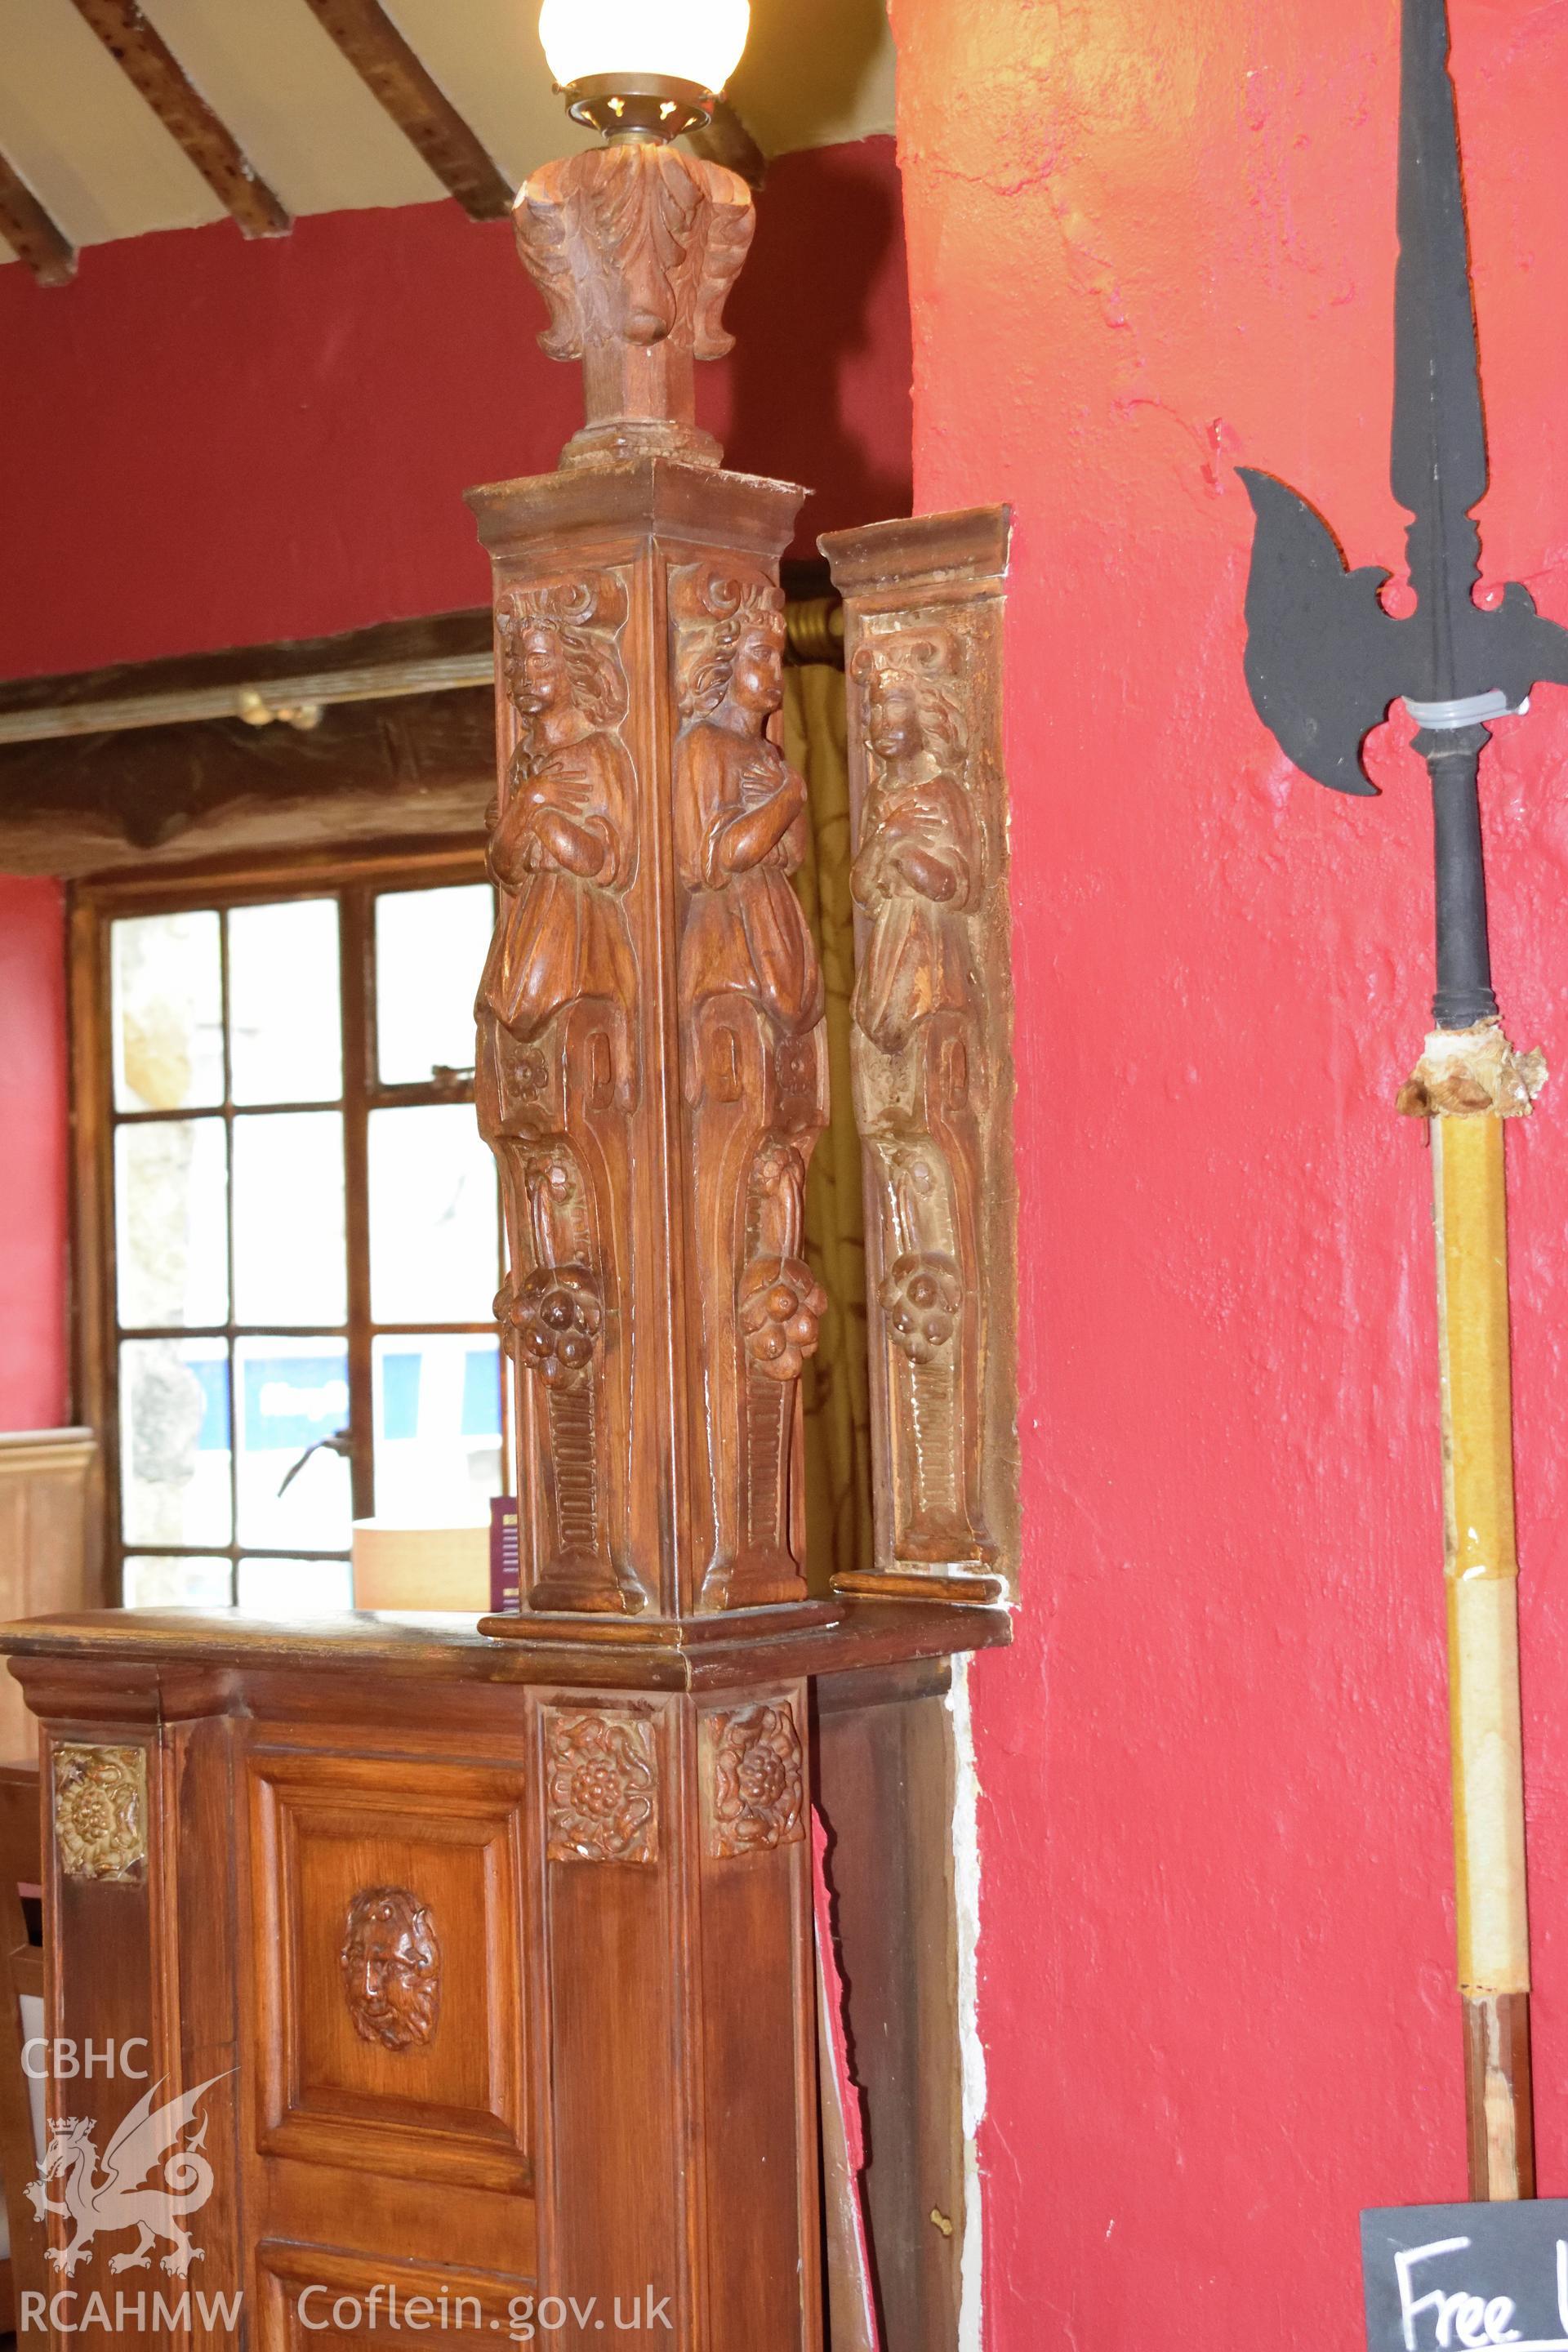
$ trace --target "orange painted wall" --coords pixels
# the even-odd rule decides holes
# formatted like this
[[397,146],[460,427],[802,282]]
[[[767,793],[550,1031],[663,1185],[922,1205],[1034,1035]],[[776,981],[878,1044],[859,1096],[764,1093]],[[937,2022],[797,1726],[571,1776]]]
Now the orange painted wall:
[[[1018,1647],[973,1671],[984,1832],[980,2018],[988,2055],[986,2341],[994,2352],[1359,2343],[1358,2208],[1464,2195],[1463,2120],[1453,1946],[1428,1164],[1423,1131],[1391,1108],[1427,1024],[1431,824],[1423,772],[1396,740],[1379,745],[1380,802],[1345,802],[1291,772],[1251,713],[1241,669],[1250,510],[1231,469],[1239,459],[1279,471],[1332,518],[1352,562],[1400,561],[1403,519],[1388,494],[1397,42],[1395,0],[1202,0],[1046,7],[1005,0],[894,0],[915,341],[917,507],[1013,499],[1018,525],[1010,623],[1026,1548]],[[1558,427],[1568,308],[1567,11],[1452,0],[1496,488],[1482,512],[1488,572],[1529,581],[1546,612],[1568,621],[1568,439]],[[1568,2190],[1568,1507],[1565,1105],[1556,1090],[1510,1138],[1530,1823],[1542,2190]],[[1500,730],[1484,787],[1499,985],[1512,1034],[1568,1073],[1568,697],[1542,689],[1529,720]]]

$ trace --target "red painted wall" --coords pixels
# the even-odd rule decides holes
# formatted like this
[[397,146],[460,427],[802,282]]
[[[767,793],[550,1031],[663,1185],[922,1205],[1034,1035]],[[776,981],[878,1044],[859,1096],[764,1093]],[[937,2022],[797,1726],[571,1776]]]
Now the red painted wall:
[[68,1418],[67,1354],[67,1098],[62,893],[53,882],[0,877],[0,1134],[6,1139],[0,1196],[0,1431],[58,1426]]
[[[489,578],[461,494],[468,485],[550,468],[582,415],[577,370],[547,361],[536,345],[544,309],[519,263],[508,224],[472,225],[453,203],[305,218],[287,239],[244,244],[227,223],[89,250],[71,288],[42,290],[18,268],[0,269],[0,499],[8,593],[0,619],[0,676],[27,675],[336,630],[485,602]],[[733,360],[704,372],[704,418],[741,469],[798,474],[816,488],[799,547],[808,552],[817,530],[909,509],[910,344],[898,175],[890,138],[779,159],[760,201],[755,254],[729,308],[740,341]]]
[[[1397,744],[1382,753],[1383,800],[1346,802],[1292,772],[1251,713],[1240,668],[1250,510],[1230,468],[1240,458],[1281,473],[1331,515],[1353,562],[1400,558],[1404,519],[1388,496],[1398,12],[1393,0],[1198,0],[1184,10],[1124,0],[1059,11],[997,0],[894,0],[916,352],[916,499],[921,510],[1009,498],[1017,507],[1009,699],[1016,921],[1026,1560],[1017,1649],[973,1673],[983,1808],[982,2026],[989,2054],[986,2294],[992,2352],[1359,2343],[1357,2208],[1464,2195],[1463,2116],[1453,1945],[1428,1163],[1422,1128],[1391,1110],[1428,1023],[1431,830],[1422,771]],[[1561,100],[1568,82],[1568,11],[1452,0],[1496,490],[1482,513],[1488,564],[1568,621],[1568,439],[1556,428],[1568,305]],[[1568,1501],[1564,1099],[1556,1088],[1510,1138],[1540,2170],[1543,2193],[1568,2190]],[[1499,984],[1512,1034],[1568,1076],[1568,697],[1548,688],[1489,754],[1486,815]]]
[[[468,484],[549,468],[581,416],[578,371],[546,361],[535,341],[544,313],[503,225],[475,226],[451,203],[302,219],[288,239],[244,244],[227,224],[89,250],[71,288],[42,290],[19,266],[0,269],[0,509],[5,538],[0,677],[25,676],[343,629],[484,602],[489,581],[461,494]],[[754,256],[730,308],[740,343],[732,361],[704,372],[703,415],[738,467],[797,476],[816,487],[799,551],[811,551],[816,531],[910,508],[910,340],[899,182],[891,139],[779,159],[761,200]],[[0,1241],[0,1429],[64,1417],[65,1046],[59,1003],[64,943],[58,893],[0,877],[0,1110],[8,1139]]]

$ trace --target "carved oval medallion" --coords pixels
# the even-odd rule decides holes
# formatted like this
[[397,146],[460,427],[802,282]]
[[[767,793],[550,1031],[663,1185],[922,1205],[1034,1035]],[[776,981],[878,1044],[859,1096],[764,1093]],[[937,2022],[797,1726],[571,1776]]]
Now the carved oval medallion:
[[54,1814],[57,1846],[61,1869],[67,1876],[122,1883],[139,1875],[146,1859],[146,1758],[142,1748],[132,1747],[61,1745],[54,1751]]
[[360,1890],[349,1904],[340,1957],[346,2005],[359,2037],[399,2052],[426,2045],[434,2040],[440,2018],[441,1952],[430,1911],[416,1896],[405,1888],[382,1886]]

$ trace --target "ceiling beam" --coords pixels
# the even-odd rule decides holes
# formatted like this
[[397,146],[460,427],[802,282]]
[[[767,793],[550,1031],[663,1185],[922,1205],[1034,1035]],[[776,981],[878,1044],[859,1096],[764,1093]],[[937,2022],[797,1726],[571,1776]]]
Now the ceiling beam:
[[687,133],[687,142],[694,152],[737,173],[753,190],[760,191],[765,183],[766,158],[744,121],[726,98],[715,99],[710,123]]
[[58,286],[68,282],[75,273],[78,257],[74,247],[5,156],[0,154],[0,234],[42,285]]
[[195,89],[136,0],[74,0],[79,13],[248,238],[287,235],[292,219],[276,194],[257,173],[232,134]]
[[512,209],[515,193],[478,137],[442,90],[377,0],[307,0],[307,4],[345,58],[443,184],[474,220],[505,217]]

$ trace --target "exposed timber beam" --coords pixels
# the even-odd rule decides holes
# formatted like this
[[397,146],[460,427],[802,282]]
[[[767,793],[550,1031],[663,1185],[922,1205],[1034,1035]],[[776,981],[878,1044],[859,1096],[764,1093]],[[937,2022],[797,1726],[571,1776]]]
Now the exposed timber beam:
[[287,235],[291,226],[291,217],[273,191],[257,173],[232,134],[195,89],[136,0],[74,0],[78,10],[248,238]]
[[61,286],[73,278],[77,264],[77,251],[35,194],[5,158],[0,154],[0,234],[42,285]]
[[743,120],[727,99],[717,98],[710,123],[687,134],[687,143],[698,153],[737,173],[752,189],[761,191],[765,180],[766,158]]
[[447,97],[377,0],[306,0],[316,17],[380,103],[438,178],[474,220],[502,218],[512,209],[515,193],[471,128]]

